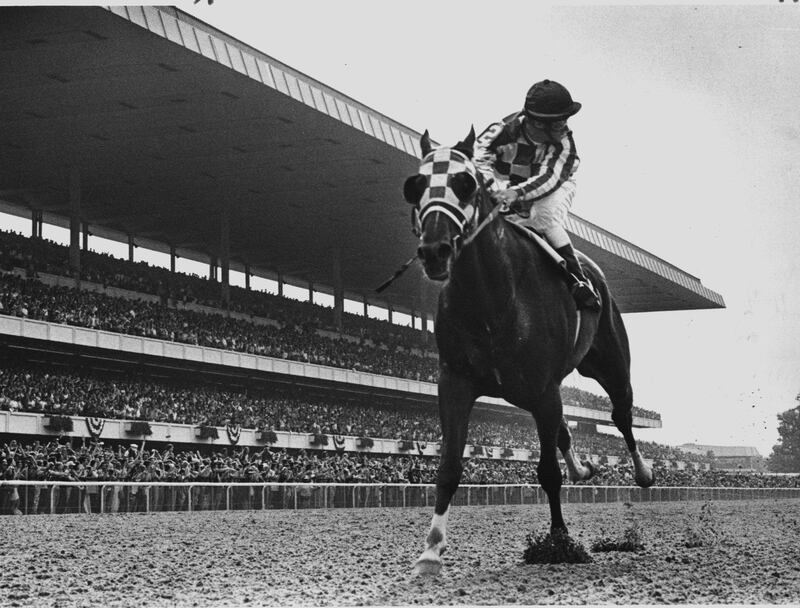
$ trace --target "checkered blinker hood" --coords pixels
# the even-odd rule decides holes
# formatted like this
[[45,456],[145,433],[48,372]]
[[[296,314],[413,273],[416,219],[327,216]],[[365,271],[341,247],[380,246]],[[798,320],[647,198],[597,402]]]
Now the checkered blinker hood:
[[[435,211],[441,212],[453,220],[462,232],[475,221],[477,212],[474,194],[478,183],[477,170],[469,157],[454,148],[440,148],[424,156],[418,174],[407,181],[406,198],[412,204],[416,203],[418,209],[417,220],[419,229],[426,216]],[[461,187],[461,199],[453,189],[455,181],[472,184],[467,194]]]

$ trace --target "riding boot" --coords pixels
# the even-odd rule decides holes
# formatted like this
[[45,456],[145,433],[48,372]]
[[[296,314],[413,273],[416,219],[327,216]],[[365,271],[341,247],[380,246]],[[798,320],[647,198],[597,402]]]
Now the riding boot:
[[599,310],[601,305],[600,299],[590,283],[585,276],[571,243],[555,250],[564,259],[568,276],[568,280],[571,292],[579,309]]

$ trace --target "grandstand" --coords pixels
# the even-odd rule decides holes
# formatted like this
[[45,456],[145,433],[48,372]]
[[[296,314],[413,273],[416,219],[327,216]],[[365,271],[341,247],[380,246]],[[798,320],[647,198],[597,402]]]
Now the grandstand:
[[692,444],[681,444],[680,449],[684,452],[706,457],[710,459],[715,467],[722,470],[747,470],[764,471],[766,467],[764,459],[755,447],[749,446],[727,446]]
[[[412,270],[378,300],[371,291],[416,246],[397,192],[418,158],[418,133],[172,7],[8,7],[0,10],[2,103],[7,126],[0,134],[0,211],[31,220],[31,236],[0,232],[0,439],[25,445],[25,475],[70,478],[68,462],[111,480],[149,474],[145,459],[130,450],[144,438],[154,451],[149,459],[164,477],[187,464],[198,475],[246,479],[251,453],[272,464],[258,473],[262,480],[326,479],[431,481],[438,448],[436,397],[437,356],[430,331],[437,290]],[[567,225],[577,245],[602,265],[623,313],[724,307],[722,298],[689,274],[575,215]],[[535,469],[525,462],[538,454],[532,419],[496,398],[479,402],[464,457],[475,459],[466,477],[476,483],[535,482]],[[574,424],[577,450],[602,468],[605,480],[625,481],[622,440],[594,432],[596,425],[611,425],[609,400],[576,389],[564,388],[565,416]],[[710,467],[706,456],[651,443],[644,451],[678,482]],[[94,236],[127,244],[127,261],[90,250]],[[168,255],[169,270],[135,260],[137,247]],[[46,224],[70,228],[68,247],[42,238]],[[207,278],[177,272],[179,258],[207,263]],[[637,407],[634,426],[660,428],[659,414]],[[298,289],[308,294],[308,303],[285,297]],[[20,464],[6,451],[3,472]],[[274,285],[274,294],[254,286]]]

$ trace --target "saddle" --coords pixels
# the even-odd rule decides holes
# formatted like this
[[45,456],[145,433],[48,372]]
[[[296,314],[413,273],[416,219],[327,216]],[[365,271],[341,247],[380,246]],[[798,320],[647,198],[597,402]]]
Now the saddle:
[[566,263],[565,261],[555,250],[539,232],[530,227],[525,226],[509,221],[508,224],[525,236],[534,242],[565,272],[567,272]]
[[[561,270],[567,277],[569,274],[566,262],[547,241],[541,234],[532,228],[518,224],[514,222],[507,222],[515,229],[535,243],[540,249],[546,253],[548,258],[552,260]],[[582,316],[580,308],[577,309],[577,326],[574,338],[574,344],[576,344],[580,333]],[[595,292],[596,288],[590,276],[585,277]]]

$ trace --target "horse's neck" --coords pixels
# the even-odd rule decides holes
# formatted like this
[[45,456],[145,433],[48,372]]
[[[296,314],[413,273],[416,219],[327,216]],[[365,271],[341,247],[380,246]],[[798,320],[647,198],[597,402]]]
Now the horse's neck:
[[514,304],[517,286],[515,279],[520,270],[520,264],[532,264],[531,255],[526,255],[524,250],[529,247],[503,219],[498,218],[486,227],[459,256],[452,269],[451,288],[455,294],[462,296],[457,300],[468,304],[463,307],[462,312],[472,317],[482,317],[489,320],[501,318]]

